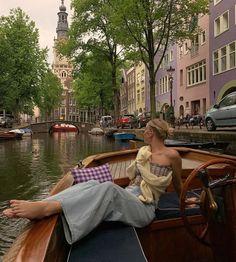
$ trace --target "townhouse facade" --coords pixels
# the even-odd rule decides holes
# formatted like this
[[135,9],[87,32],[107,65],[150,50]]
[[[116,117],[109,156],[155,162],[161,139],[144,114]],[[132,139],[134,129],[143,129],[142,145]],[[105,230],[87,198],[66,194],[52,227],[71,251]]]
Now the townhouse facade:
[[[176,119],[181,116],[201,114],[199,115],[204,115],[210,107],[221,100],[226,95],[236,90],[236,4],[235,0],[213,0],[210,4],[210,15],[199,15],[197,20],[200,28],[199,32],[194,36],[192,40],[185,41],[181,44],[170,45],[166,53],[161,66],[156,77],[156,88],[155,92],[156,108],[157,112],[165,114],[166,111],[171,104],[171,95]],[[143,107],[145,111],[150,111],[149,82],[148,73],[146,72],[144,81],[145,99],[145,104]],[[167,72],[170,67],[175,69],[170,77]],[[160,61],[158,55],[155,62]],[[172,79],[172,88],[171,90],[170,79]],[[135,88],[137,89],[138,79]]]
[[127,104],[127,113],[132,114],[136,111],[136,77],[136,73],[135,66],[132,66],[127,72],[127,95],[128,99]]
[[128,85],[127,78],[127,71],[124,69],[122,69],[121,72],[121,78],[120,95],[120,113],[121,115],[129,113],[128,112],[128,92],[127,83]]
[[[156,110],[165,118],[164,116],[169,106],[172,104],[174,111],[176,111],[177,83],[176,71],[177,69],[177,49],[176,45],[170,45],[167,51],[166,52],[161,65],[157,73],[156,78],[155,98],[156,104]],[[159,62],[160,57],[158,55],[156,58],[156,64],[160,63]],[[172,78],[172,83],[170,82],[170,77],[173,77]],[[169,69],[171,69],[171,76],[170,75]]]
[[214,0],[210,5],[210,22],[209,24],[211,29],[210,32],[210,59],[211,63],[210,70],[210,103],[213,104],[217,103],[226,95],[231,92],[236,91],[236,4],[235,0]]
[[138,114],[144,112],[145,112],[145,72],[146,68],[144,63],[142,62],[140,62],[136,64],[135,69],[136,80],[135,83],[136,88],[135,92],[136,100],[136,108],[135,113]]
[[176,87],[177,93],[175,93],[176,107],[176,117],[184,116],[189,115],[204,115],[209,107],[210,106],[209,99],[209,36],[209,15],[203,16],[198,16],[198,24],[201,29],[194,37],[192,40],[184,41],[181,45],[177,45],[177,71],[176,69],[177,76]]

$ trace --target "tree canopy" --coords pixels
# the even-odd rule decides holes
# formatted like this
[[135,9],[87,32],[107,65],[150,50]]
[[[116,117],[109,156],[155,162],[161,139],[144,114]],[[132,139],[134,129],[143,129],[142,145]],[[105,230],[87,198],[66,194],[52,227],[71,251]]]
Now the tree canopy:
[[117,35],[118,43],[130,51],[133,58],[142,60],[148,69],[150,82],[150,100],[152,117],[154,117],[156,112],[155,93],[155,89],[156,75],[168,47],[172,44],[180,42],[186,39],[191,39],[198,30],[196,23],[196,19],[199,14],[206,14],[208,11],[208,0],[192,0],[194,1],[185,0],[111,0],[107,1],[113,10],[111,20],[114,28]]
[[[106,0],[96,0],[90,1],[72,0],[72,6],[74,10],[74,15],[72,19],[72,23],[69,30],[68,41],[59,44],[59,49],[61,53],[68,56],[69,55],[74,63],[75,71],[79,71],[84,58],[89,53],[99,52],[102,59],[108,61],[110,64],[110,88],[112,91],[116,114],[119,114],[119,89],[117,85],[117,75],[119,72],[120,61],[119,57],[123,50],[118,46],[116,33],[110,19],[112,11]],[[93,87],[97,83],[92,83]]]
[[48,66],[46,61],[47,55],[47,49],[41,49],[39,45],[39,34],[33,21],[19,8],[10,11],[10,15],[0,17],[0,107],[13,112],[15,114],[24,111],[25,107],[33,104],[40,94],[40,87],[44,74],[46,71]]
[[100,52],[89,53],[83,60],[83,62],[81,65],[81,69],[73,84],[73,88],[75,91],[75,95],[76,99],[81,106],[91,108],[96,108],[100,109],[100,113],[103,114],[109,112],[113,105],[113,91],[111,87],[110,79],[111,71],[111,66],[109,62],[102,56]]
[[46,73],[43,76],[42,80],[39,94],[39,98],[36,102],[40,110],[42,115],[46,118],[48,118],[48,117],[55,107],[59,106],[61,102],[63,89],[62,85],[58,77],[49,69],[48,69]]

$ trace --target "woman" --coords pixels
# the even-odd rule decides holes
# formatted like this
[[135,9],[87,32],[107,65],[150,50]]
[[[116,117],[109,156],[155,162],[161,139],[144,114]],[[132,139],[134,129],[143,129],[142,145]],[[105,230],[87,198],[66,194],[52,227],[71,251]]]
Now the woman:
[[177,193],[180,194],[182,185],[180,176],[181,170],[181,158],[176,150],[168,148],[164,145],[164,139],[169,135],[169,129],[168,124],[164,121],[159,119],[155,119],[148,122],[144,132],[144,140],[149,146],[142,147],[139,151],[135,161],[128,167],[127,173],[131,180],[130,184],[125,190],[111,182],[99,183],[94,180],[75,185],[61,192],[42,201],[30,202],[32,201],[14,200],[10,200],[10,208],[3,211],[4,215],[10,218],[19,218],[38,219],[55,214],[61,213],[66,238],[68,243],[71,244],[77,241],[86,235],[103,221],[120,221],[138,227],[142,227],[148,225],[155,217],[155,209],[160,195],[172,181]]

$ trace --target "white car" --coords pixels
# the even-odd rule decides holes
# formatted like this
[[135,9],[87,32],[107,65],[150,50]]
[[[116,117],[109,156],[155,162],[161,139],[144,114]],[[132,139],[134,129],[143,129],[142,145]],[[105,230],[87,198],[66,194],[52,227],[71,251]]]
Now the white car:
[[101,127],[111,127],[113,122],[113,120],[112,116],[106,115],[108,116],[102,116],[99,123]]
[[216,104],[206,113],[205,120],[206,127],[208,131],[212,131],[216,130],[217,127],[229,127],[236,126],[236,92],[232,92],[224,97],[218,104]]

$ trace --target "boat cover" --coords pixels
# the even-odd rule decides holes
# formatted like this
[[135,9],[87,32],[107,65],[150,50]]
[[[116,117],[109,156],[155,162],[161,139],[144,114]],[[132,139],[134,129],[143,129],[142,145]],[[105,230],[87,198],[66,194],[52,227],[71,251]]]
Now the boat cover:
[[[160,197],[156,211],[156,219],[159,220],[177,218],[181,217],[180,212],[180,201],[178,196],[176,192],[167,192],[163,194]],[[185,211],[187,216],[197,215],[201,214],[199,205],[196,205],[196,207],[186,207]],[[194,190],[192,191],[188,191],[187,193],[187,197],[199,197],[201,191],[199,190]]]
[[147,260],[143,252],[141,245],[137,236],[134,228],[123,224],[118,222],[103,222],[98,228],[94,230],[87,236],[81,240],[72,245],[69,256],[67,262],[93,262],[97,261],[102,262],[129,262],[133,261],[138,262],[146,262]]

